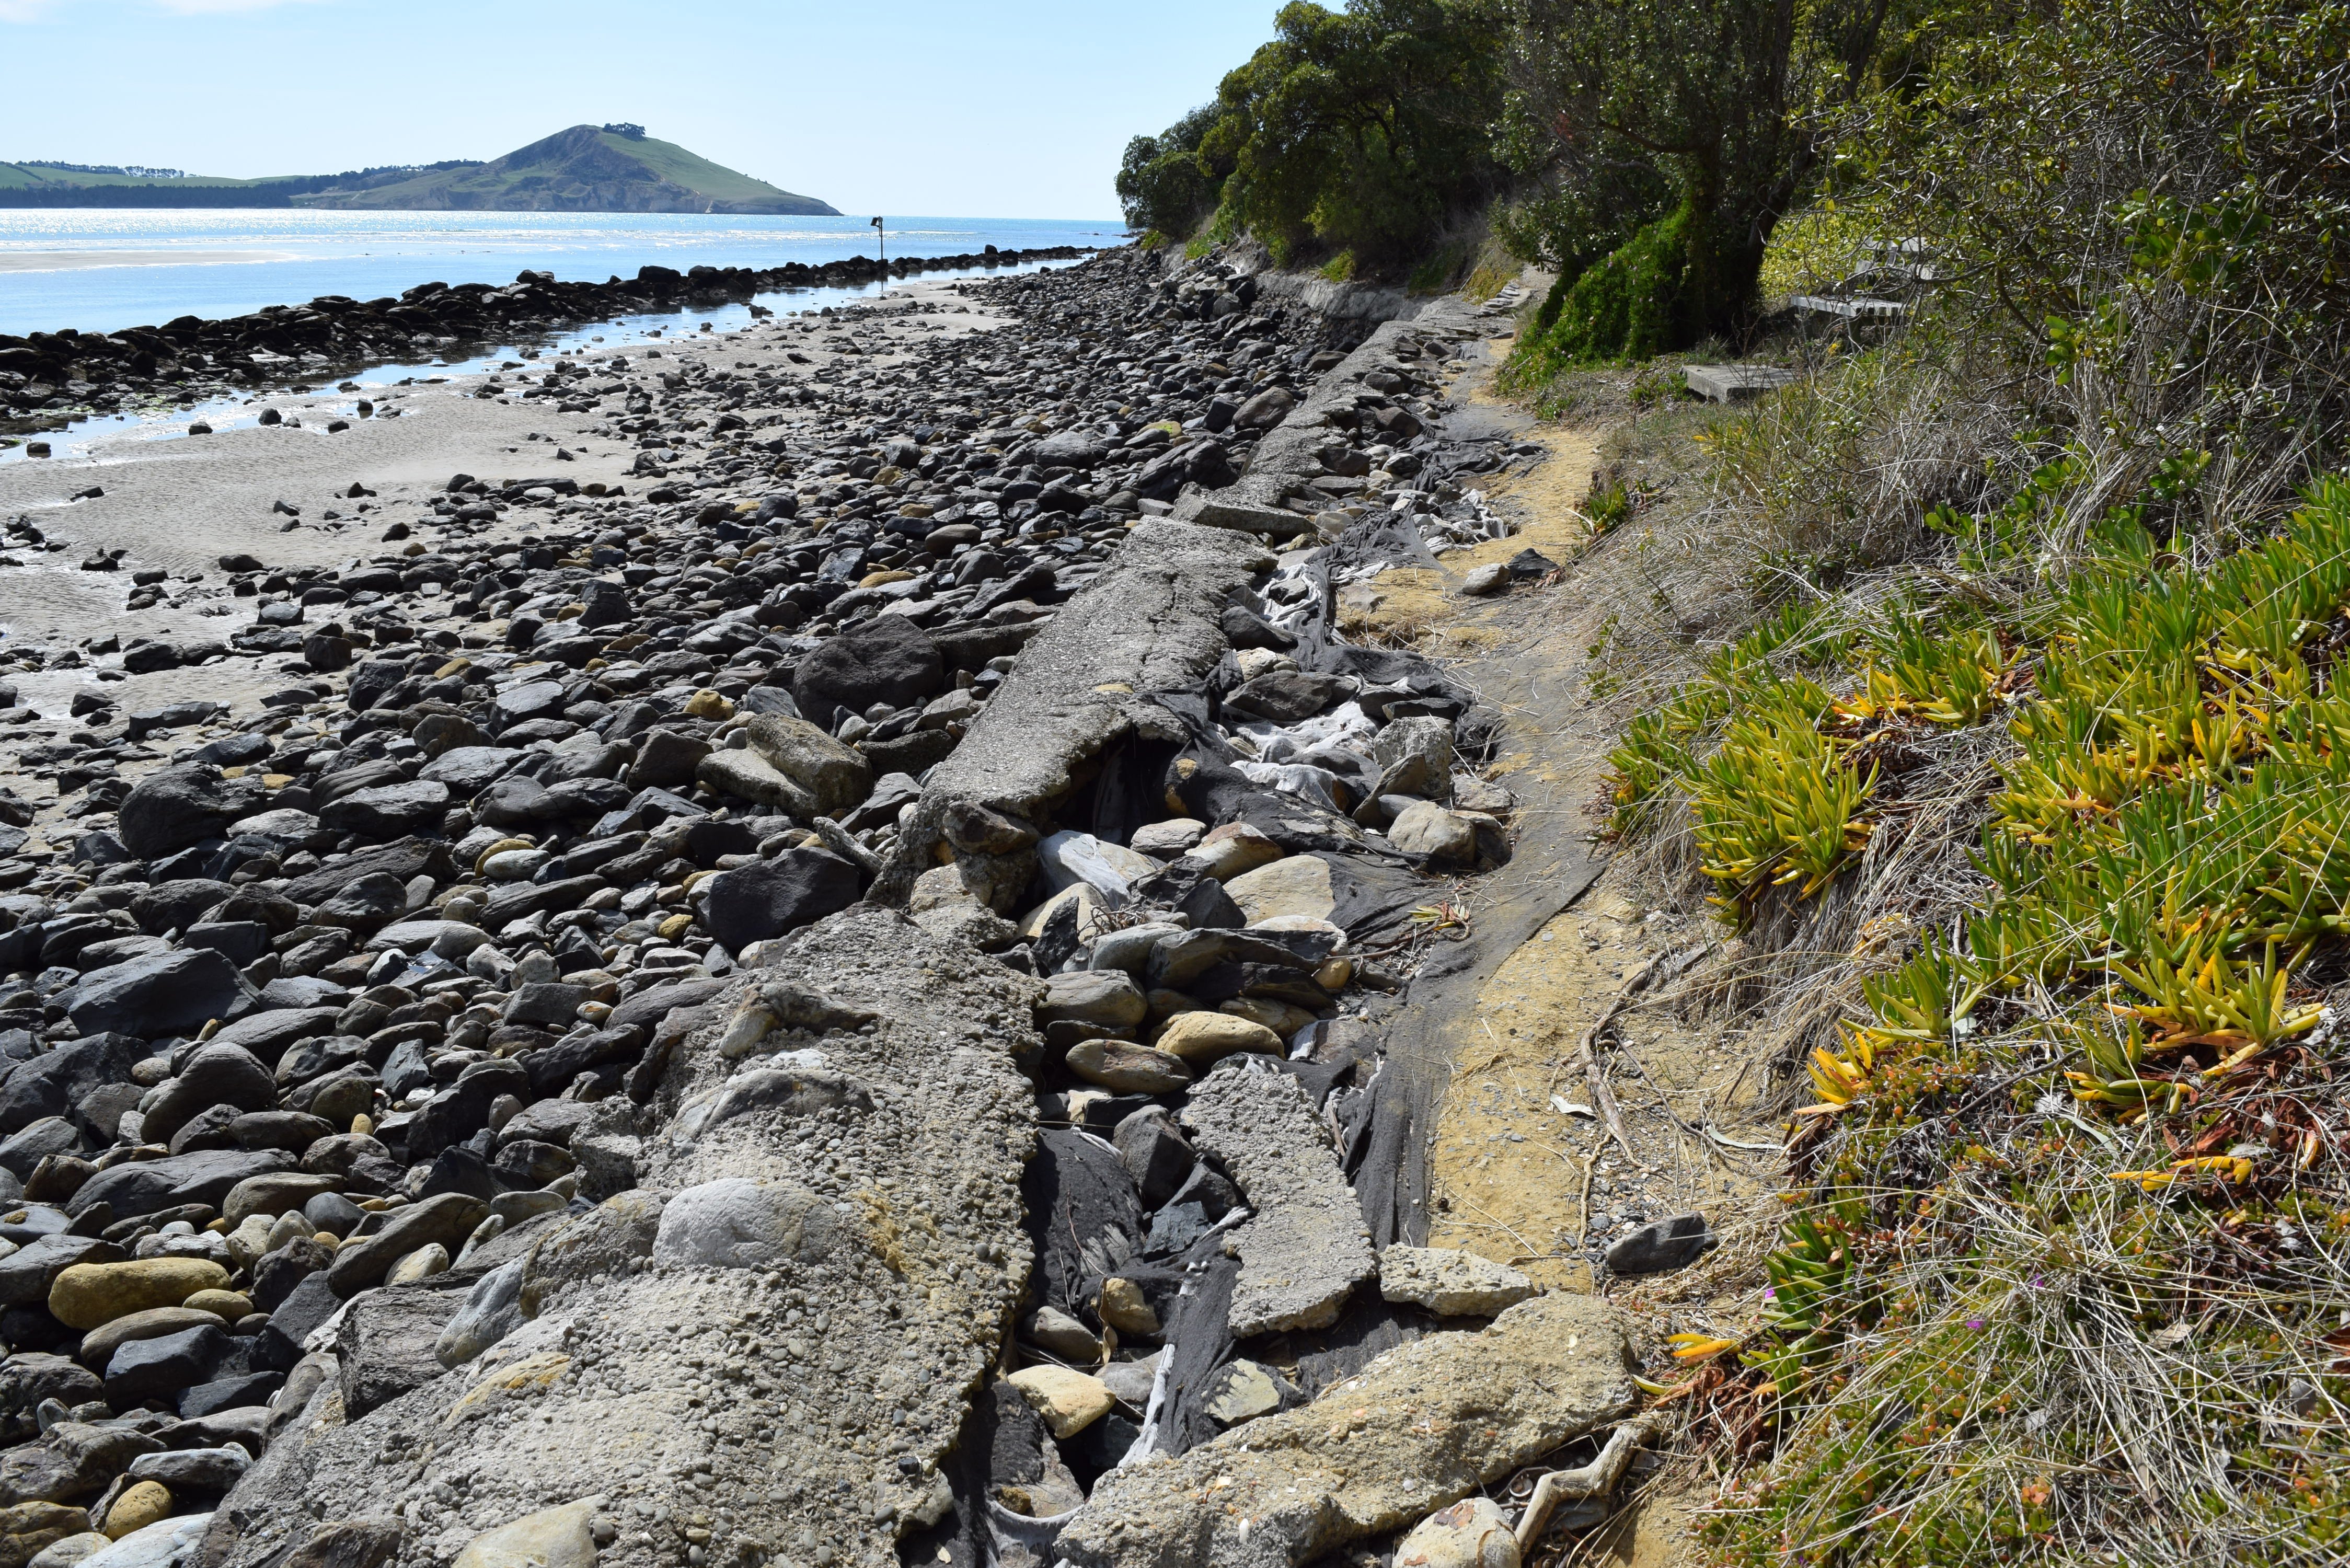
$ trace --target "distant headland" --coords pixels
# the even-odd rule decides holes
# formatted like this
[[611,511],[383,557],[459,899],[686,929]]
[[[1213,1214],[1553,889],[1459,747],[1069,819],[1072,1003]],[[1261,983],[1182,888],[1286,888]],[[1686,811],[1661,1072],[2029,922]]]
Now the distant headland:
[[640,125],[576,125],[492,161],[373,168],[337,174],[237,180],[188,175],[176,170],[32,161],[0,164],[0,207],[315,208],[350,210],[439,210],[733,213],[838,216],[836,208],[709,161],[676,144],[650,138]]

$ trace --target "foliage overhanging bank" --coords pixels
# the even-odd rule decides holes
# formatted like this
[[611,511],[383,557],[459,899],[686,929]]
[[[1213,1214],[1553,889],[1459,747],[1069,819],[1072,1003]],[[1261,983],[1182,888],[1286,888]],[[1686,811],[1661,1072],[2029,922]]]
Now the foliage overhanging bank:
[[1806,382],[1708,429],[1708,528],[1742,633],[1696,662],[1622,672],[1627,701],[1672,684],[1678,695],[1631,722],[1616,753],[1616,828],[1630,843],[1687,842],[1723,920],[1842,1005],[1795,1019],[1810,1102],[1796,1111],[1794,1209],[1772,1261],[1769,1326],[1742,1343],[1691,1340],[1685,1395],[1750,1459],[1711,1518],[1711,1539],[1727,1562],[2336,1561],[2350,1533],[2350,1094],[2342,1052],[2350,1010],[2350,481],[2344,481],[2341,224],[2350,171],[2326,131],[2350,75],[2350,9],[2127,1],[2056,5],[1938,44],[1925,70],[1858,99],[1837,124],[1833,183],[1838,223],[1929,258],[1939,280],[1913,323],[1882,346],[1815,358]]

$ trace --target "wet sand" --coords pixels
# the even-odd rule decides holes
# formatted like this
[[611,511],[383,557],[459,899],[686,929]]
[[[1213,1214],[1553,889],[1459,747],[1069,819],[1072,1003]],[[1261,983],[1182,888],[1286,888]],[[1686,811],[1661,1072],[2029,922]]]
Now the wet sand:
[[109,267],[231,265],[300,260],[296,253],[273,250],[85,250],[0,252],[0,273],[68,271]]

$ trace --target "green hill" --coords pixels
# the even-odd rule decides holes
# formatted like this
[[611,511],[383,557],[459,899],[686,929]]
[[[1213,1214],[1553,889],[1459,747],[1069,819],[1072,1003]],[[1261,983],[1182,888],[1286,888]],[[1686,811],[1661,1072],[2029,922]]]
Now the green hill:
[[[0,163],[0,190],[76,189],[153,185],[159,183],[155,171],[47,162]],[[260,182],[173,174],[167,179],[170,185],[201,189],[215,189],[251,186]]]
[[675,212],[837,215],[831,206],[710,162],[681,147],[645,136],[640,130],[578,125],[485,163],[438,168],[399,182],[355,189],[338,187],[295,197],[298,205],[340,209]]
[[634,125],[576,126],[487,162],[459,161],[429,165],[378,168],[331,175],[284,176],[243,180],[183,175],[175,171],[42,161],[0,162],[0,206],[79,207],[311,207],[348,210],[479,210],[838,215],[836,208],[709,161],[676,144],[652,139]]

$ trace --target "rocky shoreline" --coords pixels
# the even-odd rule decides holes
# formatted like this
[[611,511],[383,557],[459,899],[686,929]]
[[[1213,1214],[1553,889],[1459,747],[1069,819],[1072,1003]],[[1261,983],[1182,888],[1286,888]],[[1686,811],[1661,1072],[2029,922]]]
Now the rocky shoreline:
[[498,334],[535,331],[614,316],[743,301],[789,289],[866,285],[881,279],[1082,258],[1089,250],[1067,246],[1004,251],[990,244],[981,253],[878,261],[860,256],[812,265],[796,262],[771,269],[644,266],[632,280],[565,284],[546,272],[523,272],[511,286],[425,284],[391,297],[362,302],[337,295],[217,321],[185,316],[166,324],[92,335],[72,330],[0,337],[0,434],[49,429],[60,420],[150,403],[186,402],[429,351]]
[[[1378,1022],[1430,940],[1415,913],[1511,854],[1510,796],[1480,776],[1503,721],[1423,659],[1336,638],[1339,581],[1502,532],[1474,486],[1516,454],[1450,417],[1444,366],[1503,309],[1447,299],[1375,328],[1275,300],[1245,269],[1118,250],[1055,272],[956,286],[979,321],[911,303],[771,325],[598,384],[576,410],[637,451],[630,487],[456,474],[369,557],[330,567],[225,557],[226,584],[133,583],[237,609],[225,636],[15,649],[21,680],[86,671],[69,732],[0,691],[17,786],[0,796],[0,1568],[322,1568],[887,1563],[1295,1563],[1395,1536],[1480,1487],[1601,1434],[1638,1403],[1619,1314],[1465,1252],[1430,1251],[1412,1196],[1419,1121]],[[1653,1226],[1607,1251],[1624,1273],[1688,1262],[1704,1238]],[[172,670],[192,694],[147,709],[107,700],[133,670]],[[555,363],[536,387],[583,389],[593,367]],[[1553,570],[1530,551],[1483,590]]]

